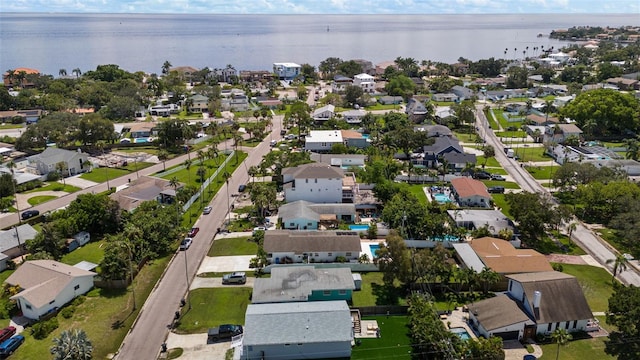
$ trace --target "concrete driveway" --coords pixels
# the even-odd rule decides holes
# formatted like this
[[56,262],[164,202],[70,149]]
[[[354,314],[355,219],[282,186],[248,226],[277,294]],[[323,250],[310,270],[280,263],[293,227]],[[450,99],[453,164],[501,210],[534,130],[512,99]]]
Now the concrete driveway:
[[239,286],[242,287],[254,287],[255,278],[247,275],[247,280],[245,284],[231,285],[226,285],[222,284],[222,277],[202,277],[196,276],[193,280],[191,284],[190,289],[191,290],[198,288],[208,288],[231,287]]
[[[76,175],[65,179],[66,184],[78,187],[82,189],[85,189],[93,186],[98,185],[98,183],[88,180],[79,177],[82,175]],[[99,171],[98,169],[94,169],[93,171]]]
[[505,354],[505,360],[522,360],[525,355],[533,355],[537,358],[540,358],[543,354],[542,350],[539,346],[535,344],[531,344],[534,350],[534,352],[530,354],[524,346],[517,340],[510,340],[506,341],[503,341],[503,347]]
[[191,360],[206,360],[217,359],[221,360],[225,359],[225,354],[230,348],[231,341],[207,344],[207,333],[195,334],[181,335],[170,332],[166,341],[168,349],[177,348],[181,348],[184,350],[182,358],[185,358]]
[[223,272],[246,271],[253,270],[249,267],[250,259],[256,255],[249,255],[245,256],[229,256],[205,257],[202,262],[200,267],[196,273],[199,274],[209,272]]

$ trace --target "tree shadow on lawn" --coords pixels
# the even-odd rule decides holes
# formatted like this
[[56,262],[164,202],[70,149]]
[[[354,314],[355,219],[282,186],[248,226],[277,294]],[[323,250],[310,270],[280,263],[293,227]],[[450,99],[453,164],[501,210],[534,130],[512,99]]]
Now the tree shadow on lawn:
[[372,293],[376,298],[376,305],[400,305],[400,299],[405,297],[406,292],[403,288],[394,286],[384,285],[386,284],[381,285],[376,283],[372,283]]

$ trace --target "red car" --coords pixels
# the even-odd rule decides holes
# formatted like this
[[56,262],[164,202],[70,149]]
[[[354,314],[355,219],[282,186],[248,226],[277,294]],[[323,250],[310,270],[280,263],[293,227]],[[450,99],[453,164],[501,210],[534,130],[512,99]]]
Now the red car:
[[16,332],[16,328],[12,326],[8,326],[0,331],[0,343],[12,337]]
[[192,238],[196,236],[199,231],[199,227],[193,227],[192,229],[191,227],[190,233],[189,231],[188,237],[190,237]]

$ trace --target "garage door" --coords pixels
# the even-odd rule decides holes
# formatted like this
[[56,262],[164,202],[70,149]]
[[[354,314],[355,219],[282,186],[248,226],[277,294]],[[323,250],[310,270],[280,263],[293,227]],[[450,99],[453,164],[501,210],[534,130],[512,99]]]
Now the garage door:
[[497,332],[492,334],[495,336],[501,337],[504,340],[517,340],[519,335],[519,331],[511,331],[507,332]]

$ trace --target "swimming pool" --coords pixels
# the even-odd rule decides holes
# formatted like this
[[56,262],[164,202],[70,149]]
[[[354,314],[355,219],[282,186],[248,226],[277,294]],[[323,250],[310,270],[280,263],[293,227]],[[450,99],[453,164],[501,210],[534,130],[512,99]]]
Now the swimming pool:
[[377,257],[377,252],[380,248],[380,245],[378,244],[372,244],[368,246],[370,247],[372,256],[375,258]]
[[442,193],[433,193],[432,195],[435,201],[436,201],[439,203],[448,203],[452,202],[450,198],[446,195]]
[[453,333],[457,334],[461,340],[470,340],[471,338],[470,334],[469,334],[465,328],[459,327],[455,327],[457,328],[452,328],[449,330]]
[[146,143],[148,142],[148,138],[134,138],[134,143]]
[[367,224],[363,224],[359,225],[349,225],[349,229],[355,231],[368,231],[369,227],[369,225]]

